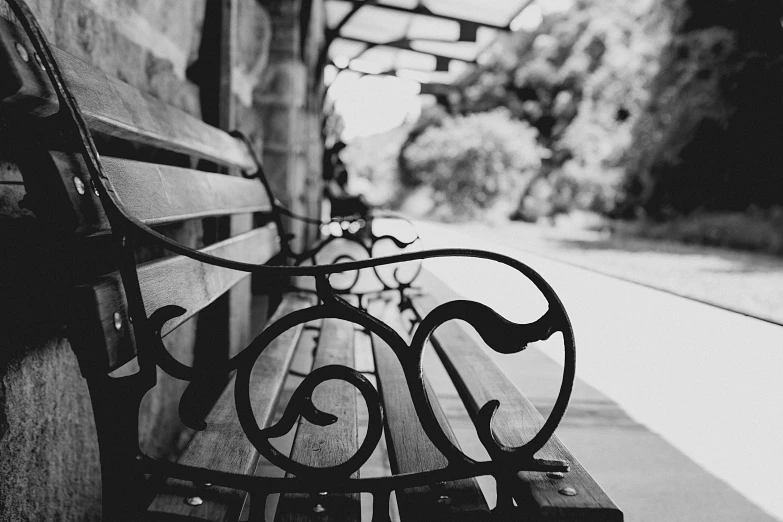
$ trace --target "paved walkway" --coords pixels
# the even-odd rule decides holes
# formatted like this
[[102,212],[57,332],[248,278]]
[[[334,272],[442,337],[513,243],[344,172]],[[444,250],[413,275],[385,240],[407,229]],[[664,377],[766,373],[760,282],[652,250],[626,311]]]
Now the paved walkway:
[[[783,426],[780,402],[783,392],[783,328],[695,302],[472,237],[452,228],[422,222],[419,226],[426,248],[461,247],[494,249],[524,261],[542,274],[560,295],[570,315],[577,338],[579,383],[568,415],[558,434],[620,505],[628,521],[763,520],[783,519],[783,497],[775,473],[783,466]],[[426,266],[463,295],[489,303],[512,320],[527,321],[539,317],[546,305],[542,301],[524,300],[529,290],[518,284],[513,272],[495,269],[484,272],[481,261],[442,261],[428,261]],[[547,376],[558,373],[557,340],[540,344],[515,363],[505,358],[502,367],[543,410],[556,392]]]
[[565,227],[547,227],[518,222],[506,222],[496,225],[477,223],[447,225],[447,229],[458,230],[462,233],[607,274],[644,284],[783,324],[783,258],[757,253],[736,251],[699,245],[688,245],[667,241],[656,241],[627,236],[606,234]]

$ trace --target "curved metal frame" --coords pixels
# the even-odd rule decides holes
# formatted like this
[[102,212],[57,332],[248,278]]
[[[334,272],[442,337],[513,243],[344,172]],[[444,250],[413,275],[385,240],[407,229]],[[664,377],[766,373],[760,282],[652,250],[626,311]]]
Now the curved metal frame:
[[[179,244],[148,227],[129,213],[104,172],[90,132],[76,102],[64,84],[61,73],[35,19],[21,0],[8,0],[11,7],[30,36],[64,107],[76,127],[90,176],[110,222],[138,347],[139,373],[132,377],[146,391],[156,384],[156,366],[177,378],[191,381],[179,404],[182,412],[199,382],[193,369],[177,361],[165,350],[159,334],[164,323],[185,311],[175,306],[163,307],[147,318],[137,274],[131,241],[138,238],[153,239],[168,250],[205,263],[269,277],[312,276],[321,304],[288,314],[265,329],[251,344],[221,367],[213,368],[214,375],[225,375],[236,369],[235,399],[239,420],[249,440],[265,457],[296,477],[272,478],[230,474],[151,459],[138,452],[139,471],[236,488],[259,495],[261,504],[268,493],[297,491],[372,492],[380,503],[392,490],[482,475],[501,477],[517,471],[566,471],[567,462],[536,459],[534,454],[546,444],[565,413],[575,377],[575,346],[571,325],[561,301],[546,281],[528,265],[500,254],[478,250],[446,249],[414,252],[372,259],[372,247],[357,239],[371,258],[327,265],[285,266],[246,263],[217,257]],[[439,470],[376,478],[354,479],[350,475],[366,461],[379,441],[383,427],[383,408],[376,389],[356,370],[342,366],[327,366],[308,374],[294,394],[282,418],[276,425],[262,429],[257,425],[249,398],[249,382],[253,364],[273,339],[290,328],[318,318],[336,318],[355,323],[384,340],[391,347],[402,366],[416,412],[428,438],[447,459],[447,466]],[[482,406],[474,422],[480,439],[492,459],[476,462],[457,448],[440,428],[425,388],[422,358],[426,342],[435,329],[454,318],[468,322],[492,349],[500,353],[517,353],[533,342],[546,339],[558,331],[563,334],[565,361],[560,391],[551,413],[537,435],[520,447],[506,447],[492,432],[492,418],[501,405],[495,399]],[[389,326],[341,298],[330,285],[328,275],[355,270],[441,257],[459,257],[483,259],[509,266],[533,283],[547,300],[548,310],[540,319],[526,325],[508,321],[483,304],[471,301],[453,301],[440,305],[421,320],[409,344]],[[322,427],[336,421],[335,417],[314,407],[310,392],[321,383],[335,378],[353,384],[365,399],[369,414],[369,430],[357,453],[341,464],[326,468],[315,468],[292,461],[272,447],[268,440],[288,430],[299,415]],[[298,256],[313,259],[329,240]],[[195,429],[204,429],[203,419],[186,419]]]
[[[349,219],[332,221],[339,224],[342,234],[338,235],[331,234],[311,248],[299,254],[295,254],[291,256],[294,266],[300,266],[309,261],[312,265],[325,264],[332,265],[339,262],[359,261],[348,252],[336,252],[334,256],[322,263],[318,262],[318,256],[328,245],[341,240],[360,246],[361,252],[366,253],[368,259],[377,258],[374,254],[376,247],[384,241],[389,241],[402,251],[418,243],[421,239],[415,231],[413,223],[406,218],[395,214],[372,214],[366,221],[362,219],[357,220]],[[382,275],[377,266],[370,267],[376,279],[381,285],[381,289],[373,289],[371,293],[388,290],[403,290],[409,287],[421,272],[421,262],[419,259],[411,277],[401,280],[399,276],[399,267],[395,267],[391,275],[393,280],[388,279]],[[415,236],[411,241],[404,241],[391,234],[376,235],[372,228],[374,219],[398,219],[409,225],[414,232]],[[344,294],[351,293],[355,294],[355,288],[360,278],[358,271],[353,271],[355,275],[350,284],[333,289],[340,293]],[[345,224],[353,224],[363,222],[355,233]]]

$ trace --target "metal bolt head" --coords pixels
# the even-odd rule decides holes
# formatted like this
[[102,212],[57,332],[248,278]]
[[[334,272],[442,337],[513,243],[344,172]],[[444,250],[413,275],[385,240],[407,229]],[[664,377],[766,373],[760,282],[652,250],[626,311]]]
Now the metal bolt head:
[[15,42],[15,47],[19,55],[24,62],[28,62],[29,60],[29,54],[26,48],[19,42]]
[[199,497],[197,496],[193,496],[195,497],[190,497],[185,499],[185,503],[191,506],[197,507],[203,504],[203,500]]
[[322,513],[326,511],[326,509],[322,504],[318,503],[313,508],[313,512],[318,513]]
[[576,496],[577,494],[576,490],[572,487],[565,487],[561,489],[560,488],[559,492],[561,495],[568,496]]
[[553,479],[563,479],[564,477],[564,473],[560,472],[548,472],[546,477]]
[[113,322],[115,329],[115,330],[120,331],[123,323],[122,318],[119,312],[115,312],[113,315]]
[[74,186],[76,190],[79,195],[84,195],[86,191],[84,182],[83,182],[81,178],[75,176],[73,179]]

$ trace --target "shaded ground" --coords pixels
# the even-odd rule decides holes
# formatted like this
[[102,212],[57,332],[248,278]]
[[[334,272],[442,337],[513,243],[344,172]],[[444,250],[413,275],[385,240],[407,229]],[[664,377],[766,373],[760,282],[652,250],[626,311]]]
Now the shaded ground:
[[530,252],[620,278],[647,285],[777,323],[783,323],[783,259],[767,255],[671,242],[612,236],[599,232],[574,230],[566,227],[547,227],[515,222],[494,225],[475,223],[444,226],[481,239],[499,242],[508,247]]

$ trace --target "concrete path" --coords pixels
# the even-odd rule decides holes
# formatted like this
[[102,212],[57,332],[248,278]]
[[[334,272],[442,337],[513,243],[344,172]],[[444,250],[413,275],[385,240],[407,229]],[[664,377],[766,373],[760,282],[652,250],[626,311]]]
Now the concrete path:
[[[577,338],[579,384],[568,415],[558,434],[620,505],[628,521],[763,520],[783,519],[783,493],[777,472],[783,465],[783,328],[492,243],[481,241],[438,225],[418,223],[426,248],[454,247],[481,248],[499,251],[525,262],[541,273],[558,292],[570,315]],[[490,304],[514,321],[528,321],[539,317],[545,309],[544,299],[536,300],[513,271],[501,270],[485,261],[428,261],[426,266],[462,295]],[[502,366],[540,408],[545,410],[556,392],[558,339],[553,339],[515,358],[504,358]]]

